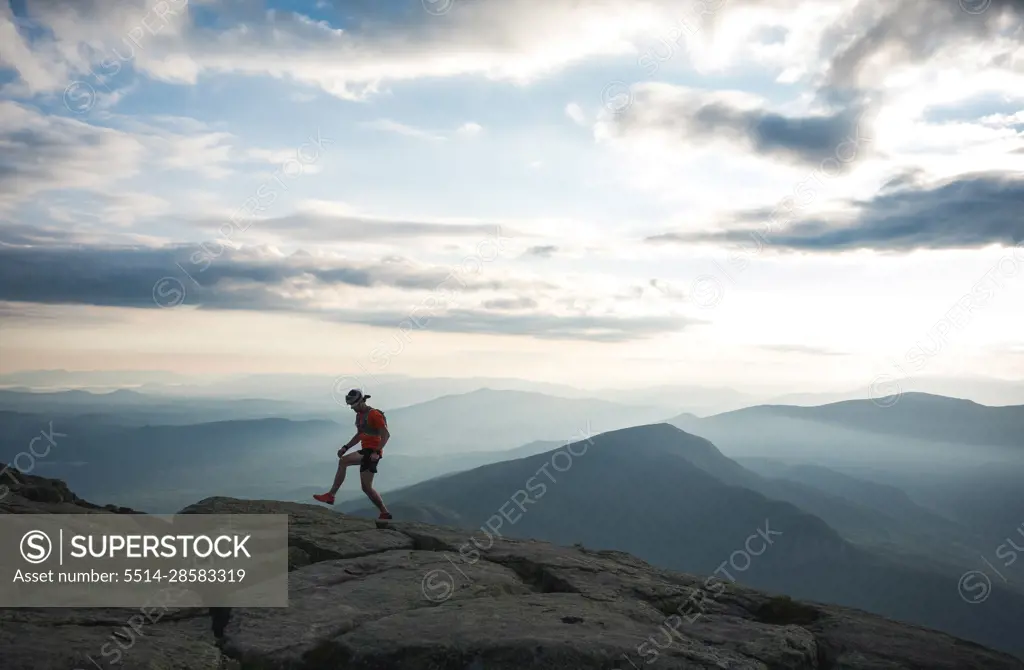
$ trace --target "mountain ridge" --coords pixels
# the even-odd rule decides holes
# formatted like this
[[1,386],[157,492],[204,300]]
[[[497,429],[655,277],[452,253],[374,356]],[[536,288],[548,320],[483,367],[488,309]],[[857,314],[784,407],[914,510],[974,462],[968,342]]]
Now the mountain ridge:
[[779,418],[822,423],[867,433],[954,443],[973,443],[997,446],[1024,447],[1024,405],[989,406],[972,400],[919,392],[909,392],[884,398],[868,400],[843,400],[812,406],[761,404],[700,418],[684,413],[671,418],[667,421],[684,429],[697,430],[706,425],[720,425],[730,422]]

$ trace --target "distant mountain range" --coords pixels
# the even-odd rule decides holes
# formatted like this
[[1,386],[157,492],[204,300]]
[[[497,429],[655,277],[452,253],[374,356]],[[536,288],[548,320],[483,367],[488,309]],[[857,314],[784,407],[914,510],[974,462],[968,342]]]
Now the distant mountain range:
[[335,405],[320,409],[299,403],[257,398],[238,399],[222,398],[169,397],[122,389],[99,393],[82,390],[73,390],[50,392],[33,392],[22,389],[0,389],[0,410],[46,415],[52,418],[91,416],[94,420],[115,425],[182,425],[226,420],[279,418],[302,419],[336,419],[343,409]]
[[72,480],[84,496],[99,494],[112,502],[150,512],[171,512],[182,500],[220,490],[246,496],[262,490],[279,490],[309,483],[315,472],[333,468],[340,432],[339,425],[325,421],[297,422],[278,418],[177,425],[136,426],[113,423],[108,416],[67,416],[0,411],[0,460],[14,463],[19,453],[26,454],[31,438],[50,427],[62,435],[41,458],[22,456],[17,462],[20,468],[32,463],[33,473]]
[[759,457],[810,462],[827,465],[873,464],[887,467],[940,469],[957,468],[984,462],[1019,461],[1024,455],[1024,406],[988,407],[971,401],[908,392],[897,399],[847,401],[814,407],[774,406],[757,406],[702,418],[687,414],[677,416],[668,421],[673,425],[710,439],[730,457],[741,458]]
[[698,420],[691,415],[682,415],[669,421],[675,425],[737,424],[775,418],[820,422],[851,429],[929,441],[1024,448],[1024,405],[996,407],[985,406],[972,401],[920,393],[905,393],[876,401],[850,400],[810,407],[799,407],[780,405],[764,405],[742,409]]
[[[385,410],[394,437],[388,452],[422,456],[464,452],[508,450],[538,440],[570,441],[591,432],[598,432],[665,419],[674,412],[662,407],[634,406],[587,398],[573,399],[522,391],[480,389],[463,394],[445,396],[414,405],[395,408],[378,402],[372,393],[371,404]],[[262,399],[173,398],[123,390],[100,394],[77,390],[49,393],[0,390],[0,410],[67,418],[87,418],[95,424],[131,426],[158,425],[183,425],[247,419],[284,418],[296,420],[329,420],[341,424],[340,432],[354,432],[354,415],[350,409],[333,402],[322,410],[302,404]]]
[[[151,405],[151,399],[136,393],[108,394],[124,402],[99,413],[98,399],[82,392],[51,394],[59,399],[47,413],[33,403],[42,402],[42,393],[28,404],[36,413],[0,410],[0,459],[12,462],[27,451],[32,438],[50,427],[63,436],[40,459],[23,455],[18,464],[31,463],[36,473],[71,480],[82,493],[151,512],[166,513],[179,508],[188,501],[221,492],[227,495],[272,495],[279,499],[304,501],[330,487],[337,463],[336,452],[354,433],[354,425],[321,420],[298,421],[278,418],[201,421],[238,409],[226,400],[222,407],[193,410],[192,403],[181,407]],[[508,450],[461,452],[453,441],[449,449],[431,453],[415,449],[415,440],[401,434],[394,444],[411,443],[406,450],[389,448],[377,485],[385,491],[430,478],[492,462],[547,451],[567,441],[537,441]],[[160,419],[169,420],[170,425],[145,425]],[[191,416],[202,423],[186,423]]]
[[[459,395],[484,388],[523,391],[565,398],[590,398],[619,403],[667,408],[666,416],[683,411],[705,416],[763,404],[778,404],[806,406],[873,397],[870,385],[835,392],[791,393],[761,389],[736,389],[688,384],[657,385],[646,387],[584,389],[568,385],[507,378],[423,378],[356,370],[348,374],[274,374],[186,375],[157,371],[88,371],[36,370],[0,374],[0,389],[20,387],[46,391],[77,389],[108,390],[128,388],[153,395],[178,397],[234,399],[258,397],[263,399],[298,403],[323,411],[336,405],[337,385],[365,387],[383,406],[394,408],[417,404],[448,395]],[[898,380],[902,392],[920,392],[972,400],[990,406],[1024,404],[1024,381],[972,377],[952,378],[934,376]]]
[[[0,390],[0,458],[15,456],[39,428],[50,421],[75,436],[74,457],[51,458],[41,465],[57,476],[88,479],[77,484],[86,493],[144,508],[174,504],[197,492],[205,477],[186,473],[192,465],[202,465],[208,473],[234,472],[233,480],[247,487],[232,494],[245,495],[254,487],[270,487],[280,498],[329,484],[337,447],[353,433],[353,412],[334,403],[322,411],[297,403],[262,399],[179,398],[122,390],[101,394],[77,390],[53,393],[30,393]],[[1007,452],[1022,456],[1023,407],[987,407],[968,401],[910,393],[888,408],[868,401],[849,401],[816,407],[760,406],[700,418],[692,414],[675,415],[669,422],[713,442],[733,458],[765,458],[840,468],[872,464],[889,469],[965,468],[970,462],[1005,461]],[[533,442],[559,444],[626,427],[664,421],[670,413],[658,407],[634,406],[593,399],[572,399],[521,391],[483,389],[395,409],[370,401],[386,410],[393,437],[378,484],[388,490],[440,475],[526,454],[513,451]],[[879,529],[893,527],[862,511],[843,510],[829,516],[823,503],[815,510],[844,531],[864,540],[884,541]],[[167,496],[166,479],[147,482],[158,466],[166,477],[187,477],[189,487],[176,483],[171,504],[153,498]],[[995,510],[1016,500],[1006,496],[988,506]],[[806,501],[807,492],[788,491],[794,501]],[[788,500],[776,491],[761,491]],[[856,528],[872,530],[866,536]]]
[[[886,391],[900,394],[920,393],[969,400],[989,406],[1024,405],[1024,380],[1013,380],[978,377],[950,377],[932,376],[927,377],[896,379],[886,379]],[[877,398],[879,390],[868,385],[860,388],[838,393],[789,393],[766,398],[750,405],[761,404],[813,406],[852,400]]]

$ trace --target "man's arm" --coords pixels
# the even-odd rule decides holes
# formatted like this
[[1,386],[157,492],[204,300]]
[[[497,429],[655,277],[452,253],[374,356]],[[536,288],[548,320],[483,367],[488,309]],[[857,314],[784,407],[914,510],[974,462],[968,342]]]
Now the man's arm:
[[386,425],[381,427],[381,436],[380,449],[382,450],[390,438],[390,434],[388,430]]
[[359,442],[360,438],[360,433],[357,432],[341,449],[342,451],[346,451],[351,448],[357,443]]

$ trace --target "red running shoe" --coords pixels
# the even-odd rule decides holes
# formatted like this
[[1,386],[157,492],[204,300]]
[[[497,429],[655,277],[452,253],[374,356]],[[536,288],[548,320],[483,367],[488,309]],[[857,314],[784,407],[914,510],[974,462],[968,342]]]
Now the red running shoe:
[[335,503],[335,496],[330,493],[324,493],[322,494],[316,494],[312,497],[316,500],[320,502],[332,505]]
[[387,512],[383,512],[379,515],[378,520],[392,520],[393,518],[391,514]]

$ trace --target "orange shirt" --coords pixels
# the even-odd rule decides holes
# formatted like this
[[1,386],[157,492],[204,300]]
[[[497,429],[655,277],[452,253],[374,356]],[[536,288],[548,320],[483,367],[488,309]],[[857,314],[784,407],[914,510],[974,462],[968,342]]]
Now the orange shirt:
[[380,411],[372,408],[367,414],[365,420],[365,425],[362,425],[357,417],[357,426],[360,431],[361,448],[365,449],[379,449],[382,440],[381,435],[382,430],[386,425],[384,418]]

